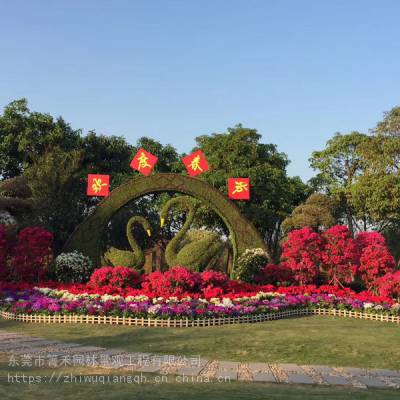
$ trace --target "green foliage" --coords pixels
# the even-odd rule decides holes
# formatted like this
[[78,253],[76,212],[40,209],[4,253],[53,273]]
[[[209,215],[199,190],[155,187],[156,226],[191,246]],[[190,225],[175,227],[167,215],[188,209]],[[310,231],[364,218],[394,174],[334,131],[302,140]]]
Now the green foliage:
[[7,214],[13,215],[15,217],[20,217],[28,213],[32,210],[32,202],[31,200],[32,192],[30,188],[27,183],[27,179],[23,177],[18,176],[16,177],[7,179],[0,182],[0,210]]
[[339,209],[342,219],[346,222],[353,234],[357,231],[373,229],[379,231],[384,231],[387,227],[399,225],[400,221],[400,172],[399,168],[400,156],[400,141],[399,120],[400,108],[395,108],[385,115],[384,121],[378,123],[371,136],[355,132],[345,135],[337,134],[327,142],[327,147],[323,151],[314,152],[310,161],[313,168],[319,171],[316,177],[311,180],[314,186],[333,196],[339,205]]
[[318,189],[323,190],[334,198],[341,209],[343,217],[346,221],[351,232],[354,233],[356,229],[357,210],[355,210],[351,200],[350,192],[353,184],[357,181],[357,177],[361,175],[364,171],[364,161],[362,156],[361,147],[368,139],[367,135],[357,132],[353,132],[349,134],[343,135],[338,133],[328,141],[325,150],[313,152],[310,161],[312,168],[319,171],[317,175],[311,181],[314,186]]
[[388,112],[384,112],[384,118],[382,121],[378,122],[376,128],[372,131],[377,135],[396,136],[400,136],[400,107],[394,107]]
[[304,203],[295,208],[291,216],[285,219],[282,224],[282,228],[286,233],[294,229],[300,229],[304,227],[310,227],[316,230],[320,228],[327,228],[336,224],[335,212],[335,204],[332,198],[320,193],[311,194]]
[[60,248],[69,235],[80,221],[86,204],[79,200],[84,196],[85,190],[85,183],[80,179],[81,163],[82,155],[80,151],[74,150],[66,152],[55,146],[54,148],[41,156],[25,171],[25,175],[28,180],[33,194],[34,220],[38,222],[54,233],[54,244],[56,251]]
[[87,257],[80,253],[76,251],[69,253],[61,253],[55,260],[55,267],[54,272],[55,276],[58,281],[63,282],[79,283],[88,281],[93,270],[93,265],[89,257]]
[[269,262],[269,258],[267,254],[264,250],[259,248],[253,249],[247,249],[238,259],[236,263],[235,270],[235,278],[245,282],[254,283],[254,279],[255,277],[265,265]]
[[60,146],[63,150],[68,151],[79,147],[80,130],[74,131],[70,127],[61,117],[55,120],[48,114],[39,113],[30,111],[26,99],[21,99],[12,102],[6,106],[2,115],[0,115],[0,175],[4,178],[8,178],[21,175],[26,168],[36,161],[35,160],[46,152],[49,147]]
[[155,172],[182,172],[184,168],[179,155],[174,147],[170,144],[164,145],[153,139],[148,137],[140,137],[133,149],[133,154],[135,154],[139,148],[143,147],[148,151],[158,157],[157,163],[154,169]]
[[[246,217],[253,222],[265,241],[272,257],[277,257],[279,248],[279,241],[281,237],[281,225],[284,219],[291,214],[293,208],[305,200],[310,193],[310,188],[297,177],[291,178],[287,176],[286,169],[288,162],[286,155],[277,151],[276,145],[260,143],[261,135],[254,129],[244,128],[241,124],[232,128],[228,128],[227,132],[218,134],[204,135],[196,138],[197,146],[204,152],[211,167],[209,172],[202,175],[202,179],[207,181],[223,193],[227,194],[227,177],[249,177],[251,184],[251,201],[235,202]],[[198,225],[216,226],[215,220],[207,207],[201,207]]]

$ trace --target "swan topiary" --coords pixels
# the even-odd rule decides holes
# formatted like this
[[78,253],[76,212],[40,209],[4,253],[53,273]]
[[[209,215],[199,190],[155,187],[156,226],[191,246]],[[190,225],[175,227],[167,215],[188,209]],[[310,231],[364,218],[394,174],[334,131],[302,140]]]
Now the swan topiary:
[[140,271],[145,263],[145,257],[143,251],[140,247],[137,242],[133,236],[132,229],[134,224],[138,224],[143,226],[149,236],[151,236],[151,231],[149,222],[144,218],[140,216],[134,216],[129,219],[126,229],[126,234],[127,238],[132,250],[121,250],[114,247],[109,248],[104,255],[105,262],[110,264],[114,266],[123,266],[133,268]]
[[166,247],[165,256],[167,264],[171,267],[179,265],[186,267],[193,270],[199,270],[202,266],[206,266],[215,255],[221,251],[224,245],[220,239],[218,234],[209,231],[204,237],[189,243],[185,244],[187,234],[193,222],[197,208],[191,197],[187,196],[174,197],[166,203],[162,209],[160,215],[161,220],[160,223],[162,228],[169,216],[169,212],[173,207],[178,207],[187,211],[186,220],[181,229],[171,240]]

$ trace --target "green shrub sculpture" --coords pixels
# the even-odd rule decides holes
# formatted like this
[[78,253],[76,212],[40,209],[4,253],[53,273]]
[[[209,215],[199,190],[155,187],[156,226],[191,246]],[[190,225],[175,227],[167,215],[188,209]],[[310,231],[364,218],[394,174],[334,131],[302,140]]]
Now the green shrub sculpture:
[[206,266],[213,257],[220,252],[224,245],[217,233],[208,232],[209,234],[195,241],[187,243],[183,243],[186,237],[190,227],[194,219],[197,207],[189,196],[181,196],[173,198],[166,203],[160,213],[161,223],[161,228],[168,218],[170,209],[177,206],[188,211],[186,220],[179,232],[173,237],[166,247],[165,256],[167,263],[170,267],[180,265],[192,270],[201,270],[203,266]]
[[126,231],[126,235],[129,243],[131,247],[132,251],[126,250],[121,250],[114,247],[109,248],[104,255],[105,262],[114,266],[121,266],[133,268],[141,272],[143,266],[145,262],[145,257],[143,251],[138,244],[133,235],[132,229],[134,224],[142,225],[149,237],[151,234],[151,228],[149,222],[144,218],[140,216],[134,216],[129,219],[127,224]]
[[227,226],[232,243],[233,253],[233,263],[246,249],[261,248],[266,251],[263,240],[253,224],[244,217],[234,203],[229,200],[226,196],[205,181],[180,174],[166,173],[158,173],[147,177],[138,176],[112,191],[109,196],[102,201],[91,215],[79,225],[66,244],[63,251],[68,252],[77,250],[90,257],[96,266],[101,266],[102,250],[102,238],[109,222],[118,210],[136,198],[152,193],[163,192],[175,192],[184,194],[194,197],[211,206]]

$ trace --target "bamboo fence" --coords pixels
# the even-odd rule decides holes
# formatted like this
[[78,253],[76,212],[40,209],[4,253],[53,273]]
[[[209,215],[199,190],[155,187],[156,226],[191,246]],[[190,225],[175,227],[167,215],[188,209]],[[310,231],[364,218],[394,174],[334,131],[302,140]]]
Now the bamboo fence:
[[173,319],[140,318],[111,316],[75,315],[53,315],[17,314],[0,310],[0,317],[9,320],[31,323],[57,323],[61,324],[66,323],[103,324],[122,325],[146,327],[164,327],[178,328],[218,326],[231,324],[254,323],[287,318],[294,318],[312,315],[342,317],[347,317],[360,319],[395,323],[400,324],[400,317],[381,314],[374,314],[352,311],[320,308],[314,309],[305,309],[286,310],[278,312],[246,316],[190,319],[189,318]]

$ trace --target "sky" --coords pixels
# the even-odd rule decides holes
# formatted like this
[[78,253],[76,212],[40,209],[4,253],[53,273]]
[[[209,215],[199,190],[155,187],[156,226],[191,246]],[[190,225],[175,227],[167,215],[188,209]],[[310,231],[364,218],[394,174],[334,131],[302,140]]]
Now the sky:
[[44,1],[0,0],[0,108],[18,98],[27,98],[31,109],[63,117],[74,128],[81,128],[84,133],[94,128],[98,133],[122,135],[132,144],[141,136],[150,136],[165,144],[170,143],[181,152],[189,152],[195,144],[195,136],[220,132],[239,123],[259,131],[263,142],[276,144],[279,151],[286,153],[291,162],[288,168],[288,175],[299,175],[306,181],[314,174],[307,161],[313,151],[323,149],[327,140],[336,132],[346,133],[355,130],[367,133],[383,116],[383,112],[400,105],[400,1],[376,0],[329,1],[263,0],[150,0],[134,1],[72,0]]

